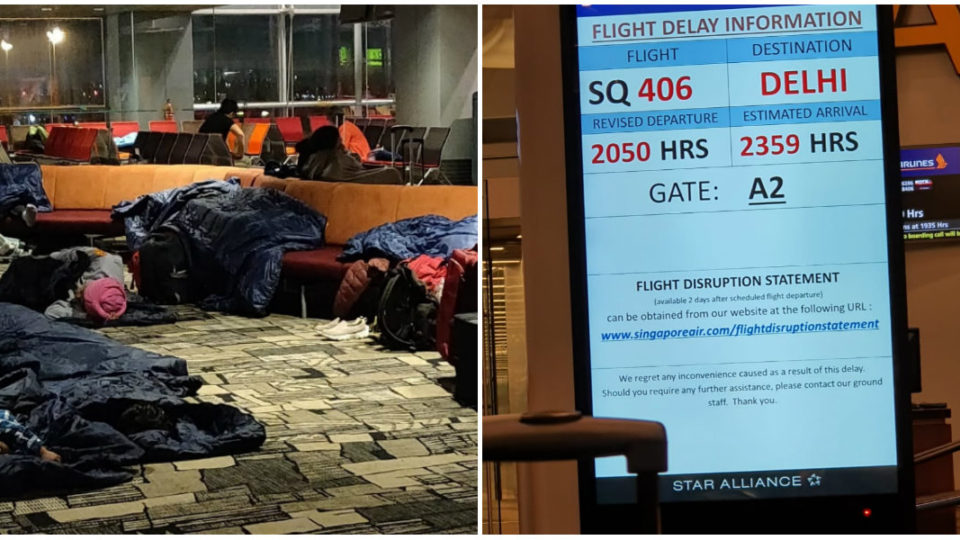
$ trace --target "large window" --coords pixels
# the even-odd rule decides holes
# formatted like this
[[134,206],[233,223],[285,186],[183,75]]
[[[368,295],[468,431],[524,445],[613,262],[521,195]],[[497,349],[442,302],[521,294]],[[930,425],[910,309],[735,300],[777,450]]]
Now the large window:
[[227,97],[243,101],[275,101],[280,99],[280,59],[281,15],[221,15],[194,15],[193,20],[194,58],[194,82],[196,102],[217,102]]
[[81,106],[104,106],[104,65],[101,19],[0,19],[0,109]]
[[200,10],[193,15],[194,75],[194,94],[196,104],[214,104],[227,97],[243,102],[273,102],[300,107],[306,102],[329,101],[352,101],[368,99],[391,99],[394,92],[391,67],[391,37],[389,20],[357,24],[340,24],[338,6],[305,6],[281,9],[276,6],[225,6]]
[[293,101],[305,101],[341,99],[353,95],[353,38],[352,25],[339,26],[338,15],[327,14],[325,15],[298,15],[293,17]]

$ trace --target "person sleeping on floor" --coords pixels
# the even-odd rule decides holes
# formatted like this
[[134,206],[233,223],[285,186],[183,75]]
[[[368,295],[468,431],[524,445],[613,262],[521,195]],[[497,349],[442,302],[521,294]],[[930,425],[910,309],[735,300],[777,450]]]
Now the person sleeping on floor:
[[28,428],[22,425],[13,414],[6,410],[0,409],[0,455],[13,453],[38,456],[44,460],[58,462],[62,461],[60,455],[46,448],[40,438]]

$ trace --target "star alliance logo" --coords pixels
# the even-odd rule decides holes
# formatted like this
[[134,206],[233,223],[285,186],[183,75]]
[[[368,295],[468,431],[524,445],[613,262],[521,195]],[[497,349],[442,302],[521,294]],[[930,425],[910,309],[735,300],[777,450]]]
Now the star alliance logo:
[[810,487],[819,487],[821,484],[821,479],[823,478],[815,474],[811,474],[807,479],[808,483]]

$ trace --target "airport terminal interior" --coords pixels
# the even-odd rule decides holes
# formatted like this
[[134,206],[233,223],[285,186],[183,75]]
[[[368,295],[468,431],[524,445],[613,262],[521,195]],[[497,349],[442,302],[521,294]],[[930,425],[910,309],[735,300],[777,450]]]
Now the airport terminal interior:
[[478,351],[477,6],[249,5],[87,5],[4,5],[0,13],[0,460],[0,532],[109,534],[470,533],[477,532],[477,355]]

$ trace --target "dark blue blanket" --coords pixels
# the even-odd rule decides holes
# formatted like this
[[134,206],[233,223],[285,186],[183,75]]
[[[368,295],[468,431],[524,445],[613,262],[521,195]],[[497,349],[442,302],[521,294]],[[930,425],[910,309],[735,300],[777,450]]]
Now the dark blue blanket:
[[[227,405],[186,403],[183,398],[195,395],[203,381],[188,375],[185,361],[119,344],[95,332],[51,320],[25,307],[0,303],[0,408],[9,410],[41,437],[45,445],[62,456],[62,464],[42,461],[39,457],[19,454],[0,455],[0,497],[24,497],[35,492],[70,491],[120,483],[132,477],[123,466],[141,462],[178,460],[248,451],[258,448],[265,439],[265,430],[253,417]],[[149,404],[164,413],[170,425],[165,429],[132,429],[120,416],[133,404]]]
[[242,189],[238,178],[232,178],[226,181],[212,180],[203,181],[180,187],[143,195],[132,201],[125,201],[113,206],[112,219],[124,219],[128,247],[133,251],[138,251],[147,236],[175,217],[190,200],[234,192]]
[[216,196],[190,200],[168,224],[180,232],[190,245],[193,264],[191,275],[208,295],[198,304],[205,309],[256,316],[265,315],[279,283],[283,256],[286,251],[315,249],[323,246],[326,218],[302,202],[274,189],[248,188]]
[[6,216],[16,205],[35,204],[40,212],[48,212],[53,209],[43,187],[40,167],[34,163],[24,164],[0,164],[0,219]]
[[256,188],[242,189],[235,178],[226,182],[208,181],[143,196],[132,202],[125,202],[113,207],[113,217],[125,219],[127,242],[131,250],[138,250],[148,235],[162,226],[177,231],[191,251],[191,277],[205,294],[199,305],[205,309],[257,316],[265,315],[279,283],[282,257],[286,251],[315,249],[323,246],[326,218],[305,204],[277,190]]
[[453,221],[445,217],[434,215],[427,215],[385,224],[356,235],[350,238],[339,260],[344,261],[366,260],[376,257],[384,257],[394,262],[416,257],[423,254],[435,257],[448,258],[455,249],[471,249],[478,244],[478,222],[477,215],[469,216],[459,221]]

